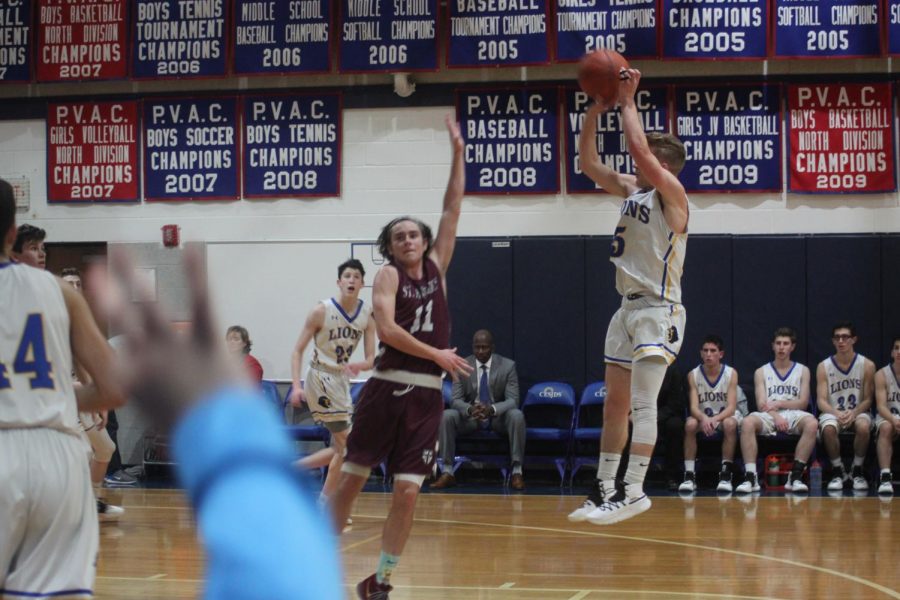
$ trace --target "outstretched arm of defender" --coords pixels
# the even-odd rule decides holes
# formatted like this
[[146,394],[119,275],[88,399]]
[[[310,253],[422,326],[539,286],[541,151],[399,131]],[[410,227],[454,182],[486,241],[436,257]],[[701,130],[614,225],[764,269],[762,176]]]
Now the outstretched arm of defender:
[[455,246],[461,204],[465,189],[465,175],[464,152],[465,144],[458,124],[449,114],[445,120],[453,153],[449,179],[443,202],[443,210],[431,252],[431,257],[441,270],[442,275],[446,275]]
[[395,322],[395,303],[399,285],[399,276],[394,266],[387,266],[380,269],[376,275],[373,290],[373,304],[376,329],[379,339],[384,343],[404,353],[433,361],[450,374],[455,379],[458,373],[471,374],[472,368],[465,359],[456,354],[456,348],[438,349],[418,340]]
[[624,198],[630,196],[637,188],[634,176],[629,174],[621,174],[604,164],[599,155],[596,144],[597,124],[597,118],[612,107],[597,103],[593,103],[589,108],[585,115],[581,131],[579,135],[579,163],[583,172],[607,192]]
[[640,120],[634,98],[641,76],[640,70],[632,69],[625,70],[619,86],[619,100],[626,143],[636,167],[651,185],[659,191],[665,208],[671,212],[665,218],[676,233],[682,233],[686,229],[688,209],[687,197],[683,186],[674,173],[667,169],[653,153],[650,148]]
[[292,382],[292,389],[290,399],[291,405],[298,407],[306,400],[301,386],[302,368],[302,361],[303,355],[307,346],[315,334],[324,325],[324,316],[325,312],[323,303],[317,303],[316,307],[312,309],[308,315],[303,328],[291,356]]

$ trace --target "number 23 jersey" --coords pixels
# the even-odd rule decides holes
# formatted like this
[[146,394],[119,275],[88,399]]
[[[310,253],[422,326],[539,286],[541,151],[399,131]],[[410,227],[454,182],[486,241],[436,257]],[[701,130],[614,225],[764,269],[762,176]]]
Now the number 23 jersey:
[[351,355],[363,336],[370,318],[372,310],[370,306],[360,299],[354,314],[347,314],[334,298],[329,298],[321,301],[325,308],[324,324],[315,336],[315,346],[310,364],[315,367],[323,367],[327,370],[334,371],[340,371],[350,361]]

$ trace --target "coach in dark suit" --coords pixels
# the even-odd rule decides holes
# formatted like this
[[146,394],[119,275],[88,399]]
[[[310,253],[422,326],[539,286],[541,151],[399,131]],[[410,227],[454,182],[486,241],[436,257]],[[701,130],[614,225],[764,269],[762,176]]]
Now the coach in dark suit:
[[519,385],[514,361],[494,353],[493,335],[487,330],[478,330],[473,337],[473,354],[466,359],[474,368],[471,375],[452,384],[452,406],[444,410],[440,432],[440,449],[443,465],[443,473],[431,486],[435,490],[454,486],[456,482],[452,470],[454,460],[456,436],[473,432],[480,428],[490,429],[509,438],[512,472],[509,486],[516,491],[524,489],[522,470],[525,439],[525,419],[519,407]]

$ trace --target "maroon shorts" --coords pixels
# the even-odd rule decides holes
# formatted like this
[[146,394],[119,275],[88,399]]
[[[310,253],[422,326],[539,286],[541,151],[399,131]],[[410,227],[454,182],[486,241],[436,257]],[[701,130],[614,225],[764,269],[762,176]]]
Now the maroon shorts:
[[396,383],[370,377],[361,392],[360,399],[354,411],[352,429],[347,441],[345,461],[365,467],[373,467],[386,460],[389,473],[394,474],[430,475],[436,458],[439,430],[443,412],[443,403],[441,390]]

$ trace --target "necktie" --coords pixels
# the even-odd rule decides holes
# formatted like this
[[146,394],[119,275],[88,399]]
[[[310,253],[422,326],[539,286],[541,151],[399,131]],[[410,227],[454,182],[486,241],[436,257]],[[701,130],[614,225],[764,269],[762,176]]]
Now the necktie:
[[[482,365],[482,371],[479,384],[479,402],[489,408],[492,402],[491,397],[488,380],[488,372],[487,365]],[[490,426],[490,419],[487,419],[480,424],[483,429],[488,429]]]

